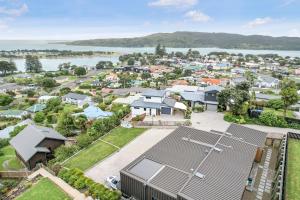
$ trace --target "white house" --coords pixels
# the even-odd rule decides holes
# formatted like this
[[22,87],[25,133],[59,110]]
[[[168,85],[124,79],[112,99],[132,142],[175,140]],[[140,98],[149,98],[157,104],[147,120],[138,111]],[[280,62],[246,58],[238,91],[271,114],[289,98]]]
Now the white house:
[[175,101],[176,100],[167,97],[166,95],[166,91],[164,90],[158,90],[150,89],[142,93],[142,97],[131,104],[131,108],[132,116],[134,117],[138,115],[146,114],[147,115],[154,116],[163,114],[168,115],[173,115],[174,109],[174,108],[178,107],[175,105],[179,103]]
[[92,103],[91,102],[91,97],[90,97],[86,95],[74,93],[69,93],[66,95],[62,97],[64,98],[62,98],[65,103],[75,104],[76,105],[80,108],[81,108],[86,104]]
[[275,78],[274,78],[270,76],[268,76],[262,75],[258,77],[256,82],[255,85],[256,86],[260,88],[278,88],[279,86],[279,81],[280,83],[279,79]]

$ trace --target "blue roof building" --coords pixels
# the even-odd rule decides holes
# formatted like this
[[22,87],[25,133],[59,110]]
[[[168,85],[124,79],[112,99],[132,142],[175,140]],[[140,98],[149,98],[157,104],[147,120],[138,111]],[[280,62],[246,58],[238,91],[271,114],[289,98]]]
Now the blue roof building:
[[113,115],[113,113],[111,112],[104,111],[102,110],[98,107],[91,105],[83,110],[85,111],[81,113],[77,113],[74,115],[85,115],[89,120],[93,120],[103,118],[109,117]]

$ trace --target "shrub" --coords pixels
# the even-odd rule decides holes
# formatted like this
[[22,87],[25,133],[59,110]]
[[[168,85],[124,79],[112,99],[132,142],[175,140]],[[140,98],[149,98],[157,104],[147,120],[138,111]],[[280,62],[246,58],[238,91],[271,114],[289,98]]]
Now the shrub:
[[193,111],[196,112],[204,112],[204,107],[201,105],[196,105],[193,107]]
[[79,149],[78,146],[74,145],[68,147],[63,145],[54,150],[55,161],[59,162],[64,160],[68,158],[74,154]]
[[11,132],[10,133],[10,137],[14,137],[18,134],[26,127],[28,126],[26,125],[21,125],[23,126],[19,126],[15,127],[13,131]]
[[282,109],[284,108],[284,104],[282,100],[280,99],[271,99],[273,100],[269,100],[266,105],[268,107],[275,109],[275,110]]
[[82,134],[78,136],[77,137],[77,145],[81,148],[83,148],[87,146],[92,143],[94,139],[90,135],[86,134]]
[[283,127],[288,127],[288,125],[284,118],[277,116],[275,112],[271,111],[264,111],[259,117],[259,121],[263,124],[268,126]]
[[224,120],[230,122],[241,124],[245,124],[246,122],[245,118],[243,117],[245,116],[238,115],[234,115],[231,113],[226,113],[224,116]]
[[192,110],[189,108],[187,108],[186,112],[185,110],[185,114],[184,118],[186,119],[190,119],[191,118]]
[[45,114],[42,112],[37,112],[34,117],[34,121],[37,123],[42,123],[45,119]]
[[88,190],[84,193],[87,195],[91,195],[94,199],[113,200],[118,200],[122,197],[121,196],[120,192],[111,190],[107,188],[103,185],[95,182],[91,179],[84,176],[84,174],[81,170],[77,169],[70,169],[72,170],[66,169],[64,169],[59,172],[58,176],[71,185],[77,189],[86,189]]
[[132,121],[143,121],[146,115],[147,114],[142,114],[144,115],[138,115],[133,118],[132,117]]

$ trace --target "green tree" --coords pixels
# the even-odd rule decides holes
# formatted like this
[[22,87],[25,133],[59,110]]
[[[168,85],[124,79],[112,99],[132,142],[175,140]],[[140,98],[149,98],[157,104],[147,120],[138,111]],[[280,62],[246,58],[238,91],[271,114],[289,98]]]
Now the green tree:
[[166,53],[166,51],[165,46],[160,46],[162,45],[158,44],[155,49],[155,55],[157,55],[161,57],[165,55]]
[[147,72],[143,72],[141,75],[141,78],[144,80],[151,78],[151,74]]
[[42,112],[37,112],[34,117],[34,121],[37,123],[42,123],[45,119],[45,114]]
[[60,98],[52,98],[48,100],[46,104],[46,107],[47,111],[52,111],[58,107],[60,105],[61,105],[62,102]]
[[73,134],[72,131],[75,127],[74,122],[74,117],[70,114],[72,113],[66,112],[64,112],[59,115],[56,129],[58,132],[65,136],[71,136]]
[[297,87],[295,81],[287,79],[284,79],[281,83],[281,89],[280,93],[282,102],[283,100],[284,108],[284,117],[286,117],[286,112],[289,106],[293,105],[293,104],[297,103],[299,98],[297,92]]
[[76,74],[74,75],[81,76],[86,75],[86,73],[87,73],[85,68],[83,67],[76,67],[74,73]]
[[127,62],[127,65],[131,65],[130,66],[134,65],[135,61],[134,58],[129,58]]
[[88,121],[86,116],[84,115],[80,115],[76,117],[74,121],[74,124],[76,128],[82,130],[80,131],[85,131],[87,127],[86,128],[87,122]]
[[26,71],[33,72],[37,73],[42,71],[42,65],[37,56],[27,55],[26,55],[25,59],[25,63]]
[[0,70],[4,77],[5,76],[6,76],[8,71],[10,71],[11,66],[9,62],[5,61],[0,61]]
[[11,95],[4,94],[0,94],[0,106],[6,106],[10,104],[13,100],[13,97],[9,96]]
[[245,77],[248,82],[249,82],[251,86],[253,86],[256,79],[256,77],[254,73],[250,71],[246,71],[245,73]]
[[56,81],[52,78],[43,78],[41,82],[41,86],[45,88],[52,88],[56,86]]

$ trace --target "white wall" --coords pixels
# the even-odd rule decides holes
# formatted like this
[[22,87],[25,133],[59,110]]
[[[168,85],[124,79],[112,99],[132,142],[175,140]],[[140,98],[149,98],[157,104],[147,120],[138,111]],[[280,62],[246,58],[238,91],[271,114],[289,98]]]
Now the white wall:
[[161,103],[162,103],[162,99],[164,98],[158,97],[151,97],[151,99],[146,99],[148,98],[144,97],[144,101],[147,102]]
[[146,114],[148,117],[150,114],[150,109],[151,111],[151,115],[156,116],[156,109],[154,109],[146,108],[146,112],[144,109],[145,108],[139,108],[131,107],[131,111],[132,117],[134,117],[140,115]]

